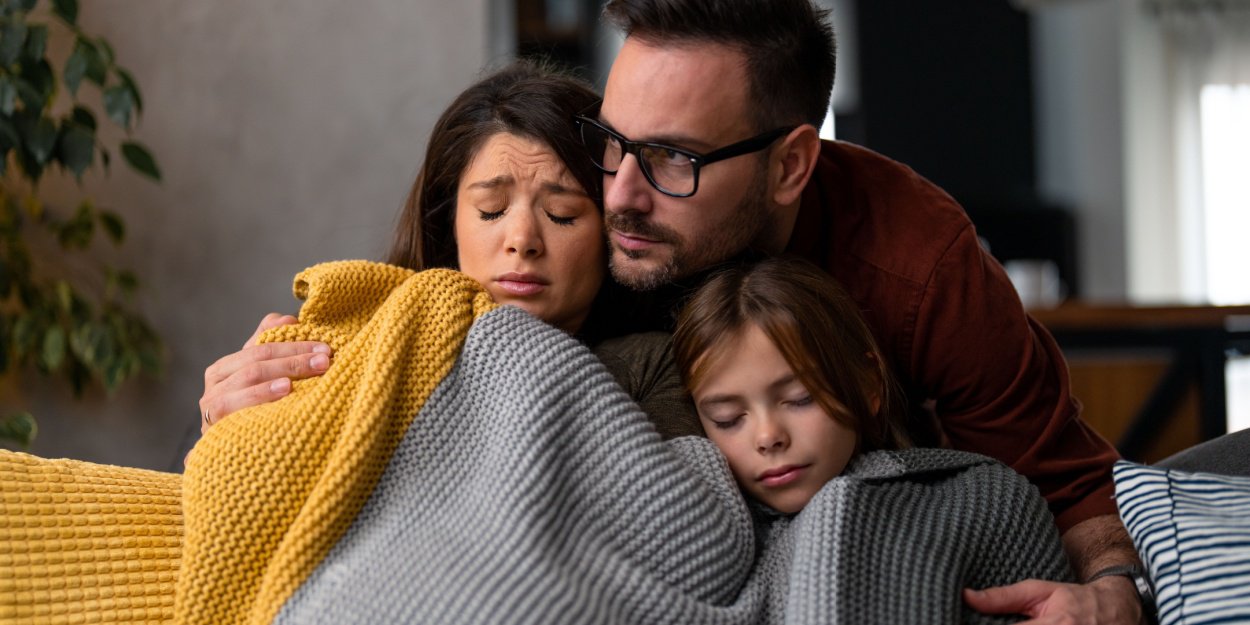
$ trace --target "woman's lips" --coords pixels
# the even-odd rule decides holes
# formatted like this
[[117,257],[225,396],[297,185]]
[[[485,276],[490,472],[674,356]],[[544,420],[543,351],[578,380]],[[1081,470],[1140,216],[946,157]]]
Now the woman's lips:
[[787,485],[799,479],[808,466],[795,466],[791,465],[768,470],[762,473],[758,479],[764,485],[770,487],[777,487]]
[[511,272],[498,276],[495,281],[501,289],[512,295],[521,296],[530,296],[543,292],[549,284],[548,280],[529,274],[524,274]]

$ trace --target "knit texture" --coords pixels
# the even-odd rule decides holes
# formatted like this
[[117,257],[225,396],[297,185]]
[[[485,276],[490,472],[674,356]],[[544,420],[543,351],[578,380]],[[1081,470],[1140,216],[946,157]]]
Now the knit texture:
[[0,623],[57,624],[123,623],[148,624],[169,622],[173,615],[174,587],[179,565],[182,534],[180,475],[67,460],[51,460],[0,450]]
[[264,336],[263,341],[322,340],[334,349],[335,364],[322,376],[298,383],[284,399],[237,413],[209,430],[190,455],[184,476],[185,541],[183,567],[177,583],[176,620],[188,624],[267,623],[345,531],[373,489],[395,447],[425,400],[452,367],[473,318],[495,306],[476,281],[446,269],[416,273],[398,267],[355,261],[318,265],[296,276],[295,295],[307,300],[300,312],[300,323],[275,329]]
[[[297,383],[287,399],[236,414],[210,430],[191,453],[181,485],[185,530],[173,612],[178,623],[810,623],[999,622],[962,611],[958,589],[1010,583],[1028,578],[1068,579],[1056,529],[1035,489],[1012,471],[982,456],[944,451],[877,452],[860,457],[796,516],[781,516],[743,500],[722,457],[708,440],[686,437],[666,443],[590,352],[574,339],[513,307],[497,308],[473,280],[446,270],[420,273],[353,261],[317,266],[297,276],[296,295],[306,298],[299,324],[270,331],[263,340],[325,340],[335,349],[335,363],[324,376]],[[21,482],[11,462],[0,464],[4,528],[38,524],[55,506],[20,507],[8,503],[9,484]],[[72,574],[0,561],[0,581],[18,570],[33,585],[77,584]],[[178,500],[178,477],[152,473],[145,488],[167,487],[167,501]],[[62,609],[45,596],[11,609]],[[37,549],[73,551],[74,543],[62,536]],[[15,553],[17,538],[0,535],[0,554]],[[90,618],[120,622],[78,602]]]

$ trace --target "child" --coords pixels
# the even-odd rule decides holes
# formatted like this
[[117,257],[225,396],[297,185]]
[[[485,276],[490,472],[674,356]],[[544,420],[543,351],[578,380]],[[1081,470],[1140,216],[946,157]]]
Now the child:
[[674,355],[684,383],[692,394],[703,430],[725,456],[738,482],[747,493],[781,513],[797,513],[826,482],[841,473],[853,456],[869,451],[902,449],[910,446],[902,424],[900,395],[874,339],[850,297],[823,272],[798,260],[769,259],[749,267],[738,267],[716,274],[694,295],[681,312],[673,340]]
[[682,308],[673,338],[673,355],[707,436],[722,453],[742,491],[767,507],[755,509],[763,532],[791,548],[789,598],[818,595],[820,610],[803,616],[812,622],[949,623],[1003,622],[1004,617],[978,613],[961,600],[961,591],[1008,585],[1028,579],[1072,581],[1054,521],[1036,489],[1014,471],[990,458],[952,450],[911,448],[902,424],[903,406],[886,361],[851,298],[825,274],[806,262],[775,258],[726,270],[711,277]]

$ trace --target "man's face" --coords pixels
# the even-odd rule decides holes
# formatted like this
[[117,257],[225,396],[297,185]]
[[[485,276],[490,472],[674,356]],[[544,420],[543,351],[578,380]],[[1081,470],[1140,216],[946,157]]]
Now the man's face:
[[[650,290],[731,257],[765,236],[769,225],[767,150],[713,163],[699,170],[697,191],[692,197],[676,198],[661,193],[647,181],[634,156],[626,156],[616,174],[604,176],[605,223],[611,243],[610,263],[613,276],[619,282],[638,290]],[[742,53],[722,45],[704,44],[679,47],[651,45],[628,37],[610,71],[599,119],[630,140],[662,143],[704,154],[759,133],[748,118],[747,78]]]

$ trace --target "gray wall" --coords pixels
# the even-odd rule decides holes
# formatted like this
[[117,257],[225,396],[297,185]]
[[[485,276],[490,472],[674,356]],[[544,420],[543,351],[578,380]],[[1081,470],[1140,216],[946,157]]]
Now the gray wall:
[[[68,385],[59,380],[3,387],[7,406],[10,394],[37,413],[41,431],[31,453],[161,469],[180,468],[179,446],[190,431],[198,435],[198,408],[204,368],[218,357],[239,347],[266,311],[297,312],[298,304],[290,294],[293,274],[324,259],[380,258],[389,242],[395,217],[417,168],[430,126],[452,97],[475,79],[490,54],[487,0],[314,2],[291,0],[219,0],[209,3],[94,0],[83,3],[79,22],[89,32],[106,37],[140,84],[146,108],[137,135],[157,156],[166,180],[156,186],[116,163],[110,179],[89,175],[85,190],[126,217],[130,233],[121,260],[145,280],[141,307],[168,343],[168,371],[164,380],[130,383],[109,402],[96,390],[83,401],[71,401]],[[72,183],[61,183],[50,195],[70,199],[79,196]]]
[[1043,197],[1075,210],[1078,223],[1082,294],[1083,298],[1120,301],[1127,295],[1126,215],[1122,96],[1124,83],[1121,50],[1121,0],[1085,0],[1078,2],[1035,2],[1031,22],[1033,44],[1038,186]]

